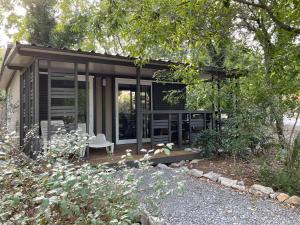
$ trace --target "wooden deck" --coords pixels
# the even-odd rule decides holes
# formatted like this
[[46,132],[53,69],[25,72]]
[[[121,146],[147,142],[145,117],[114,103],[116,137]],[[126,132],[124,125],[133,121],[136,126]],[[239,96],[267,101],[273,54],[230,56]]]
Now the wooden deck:
[[[115,164],[122,160],[122,155],[125,155],[127,149],[131,149],[132,151],[132,158],[128,160],[129,163],[142,158],[143,154],[141,153],[137,154],[136,149],[136,144],[131,144],[133,145],[119,145],[115,146],[114,154],[112,156],[108,154],[104,148],[102,149],[90,149],[90,156],[89,161],[92,163],[104,163]],[[164,163],[168,164],[169,163],[178,162],[182,160],[191,160],[196,158],[200,158],[202,156],[198,153],[191,152],[187,151],[183,151],[184,147],[181,149],[179,149],[175,147],[173,151],[172,149],[170,156],[163,153],[158,154],[154,156],[151,160],[153,164]],[[150,149],[150,145],[142,146],[146,149]]]

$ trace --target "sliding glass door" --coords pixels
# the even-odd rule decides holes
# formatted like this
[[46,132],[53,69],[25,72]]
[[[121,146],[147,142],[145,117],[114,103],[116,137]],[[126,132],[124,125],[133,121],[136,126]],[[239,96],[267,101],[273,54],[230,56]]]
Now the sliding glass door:
[[[136,80],[126,79],[116,79],[116,138],[117,144],[136,143],[136,84]],[[141,81],[141,92],[140,94],[142,111],[150,111],[152,106],[151,105],[151,82],[147,81]],[[148,115],[143,115],[143,142],[150,141],[150,119]]]

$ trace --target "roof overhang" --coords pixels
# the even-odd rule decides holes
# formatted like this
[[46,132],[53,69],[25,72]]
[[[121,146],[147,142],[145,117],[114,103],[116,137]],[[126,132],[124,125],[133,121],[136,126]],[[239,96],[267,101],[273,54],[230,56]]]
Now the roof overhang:
[[[5,55],[6,55],[5,59],[1,68],[0,79],[0,88],[5,90],[16,70],[22,70],[28,67],[36,58],[41,59],[57,61],[79,63],[98,63],[102,64],[123,66],[132,67],[136,67],[135,61],[138,59],[134,58],[117,55],[102,54],[93,52],[85,52],[80,50],[61,49],[49,47],[38,46],[34,45],[22,44],[17,43],[16,45],[6,51]],[[169,68],[169,67],[172,62],[170,62],[159,60],[151,60],[145,65],[143,65],[143,68],[156,69],[156,70]]]

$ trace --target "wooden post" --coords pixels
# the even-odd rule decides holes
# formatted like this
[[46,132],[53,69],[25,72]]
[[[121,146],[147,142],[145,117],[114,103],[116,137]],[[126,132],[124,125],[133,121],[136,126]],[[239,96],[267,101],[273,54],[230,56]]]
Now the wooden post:
[[[23,146],[24,144],[24,93],[24,72],[20,77],[20,125],[19,129],[20,133],[20,146]],[[7,104],[8,100],[6,103]]]
[[48,141],[50,140],[51,124],[51,85],[52,87],[51,82],[51,61],[47,61],[48,65],[48,132],[47,130],[48,134],[48,138],[47,136]]
[[[87,63],[86,66],[86,72],[85,76],[86,86],[86,133],[89,134],[89,115],[90,117],[89,108],[89,63]],[[90,155],[89,149],[88,145],[87,148],[86,153],[88,159]]]
[[216,123],[215,119],[216,115],[215,104],[215,90],[214,79],[214,75],[212,75],[212,81],[211,85],[212,83],[212,89],[213,97],[212,101],[213,99],[212,106],[212,113],[213,111],[212,116],[212,129],[216,129]]
[[[37,58],[34,63],[34,87],[33,91],[34,91],[33,97],[34,105],[34,125],[39,127],[39,61]],[[36,135],[34,137],[34,151],[38,151],[39,149],[39,141]],[[39,135],[39,128],[37,131],[37,135]]]
[[182,113],[178,113],[178,147],[181,148],[182,146]]
[[75,118],[74,116],[75,122],[75,130],[77,130],[78,126],[78,65],[76,62],[74,65],[74,77],[75,75],[74,83],[75,93],[74,91],[75,95],[74,97],[75,99],[75,107],[74,105],[75,109],[74,111],[75,113]]
[[187,114],[189,115],[189,145],[192,146],[192,128],[191,124],[192,120],[191,118],[192,114],[191,113]]
[[172,115],[170,112],[168,115],[168,129],[169,143],[173,142],[171,141],[172,139],[171,129]]
[[142,121],[141,102],[140,92],[141,90],[141,84],[140,86],[141,80],[140,82],[141,71],[140,67],[137,67],[136,70],[136,127],[137,147],[137,154],[140,152],[138,151],[142,149],[142,133],[143,133],[142,129],[142,125],[143,121]]
[[154,135],[154,129],[153,125],[154,117],[153,110],[151,110],[151,147],[153,150],[154,146],[154,139],[153,141]]
[[101,79],[102,93],[102,131],[106,136],[106,87],[107,83],[105,82],[107,82],[106,77],[102,77]]
[[218,130],[221,131],[221,107],[220,92],[221,86],[220,79],[220,75],[218,75],[217,83],[218,97],[217,107],[218,119]]

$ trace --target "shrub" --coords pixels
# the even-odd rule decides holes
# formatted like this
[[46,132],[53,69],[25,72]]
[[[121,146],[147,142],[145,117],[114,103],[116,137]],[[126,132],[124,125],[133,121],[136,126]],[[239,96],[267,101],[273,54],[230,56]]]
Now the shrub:
[[212,155],[217,153],[219,148],[221,147],[221,141],[219,132],[216,131],[212,129],[208,129],[210,130],[205,130],[198,134],[193,144],[194,146],[202,148],[206,157],[211,157]]
[[266,185],[271,187],[275,190],[289,193],[291,195],[298,194],[299,196],[300,192],[300,170],[287,170],[286,168],[278,169],[272,169],[270,165],[264,164],[261,168],[259,172],[259,177],[261,182]]
[[[16,158],[20,155],[25,158],[27,156],[20,152],[17,154],[11,154],[12,151],[17,151],[9,141],[9,135],[4,135],[0,136],[6,138],[1,145],[1,151],[5,151],[6,159],[6,163],[0,165],[2,172],[0,176],[0,223],[11,224],[97,224],[102,225],[113,224],[122,225],[137,224],[138,220],[138,216],[143,211],[143,207],[154,207],[157,202],[152,199],[157,200],[173,192],[164,179],[162,179],[159,173],[152,174],[151,194],[145,195],[142,202],[140,196],[143,195],[143,189],[141,188],[142,176],[137,176],[132,169],[126,167],[124,160],[119,163],[121,170],[105,166],[104,164],[94,165],[77,160],[73,156],[71,162],[69,156],[76,154],[77,150],[86,145],[87,139],[82,139],[77,137],[76,133],[69,134],[57,134],[56,138],[52,140],[48,154],[39,157],[35,160],[31,160],[27,157],[26,163],[18,164]],[[142,169],[147,169],[149,165],[150,152],[147,152],[143,158],[138,161]],[[156,151],[156,154],[164,151],[164,145],[162,148]],[[124,159],[131,156],[130,150],[124,157]],[[148,201],[152,204],[144,206]],[[179,181],[179,188],[183,187]]]

